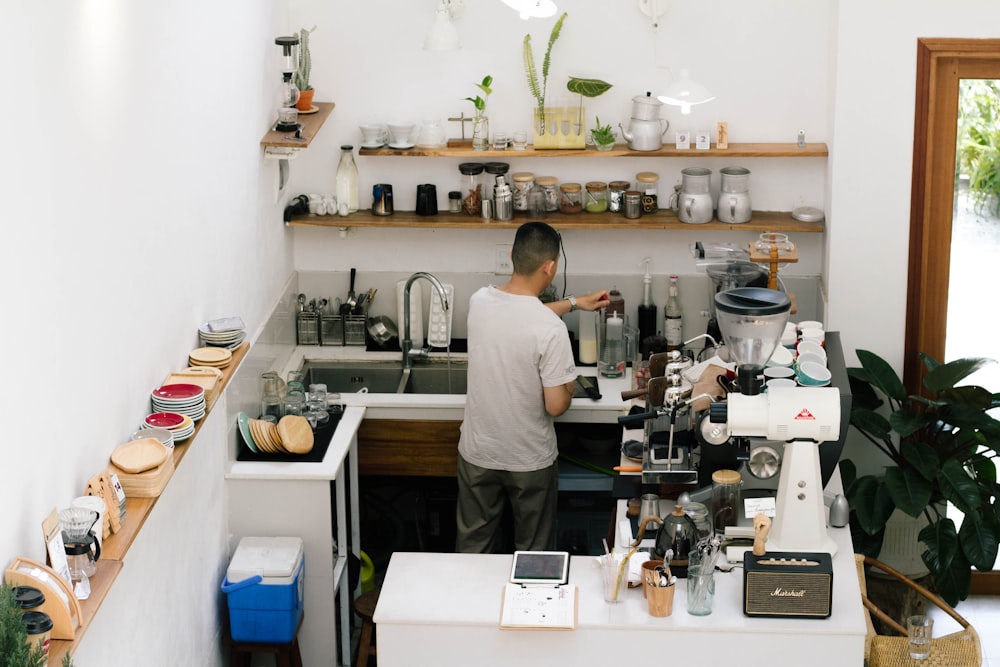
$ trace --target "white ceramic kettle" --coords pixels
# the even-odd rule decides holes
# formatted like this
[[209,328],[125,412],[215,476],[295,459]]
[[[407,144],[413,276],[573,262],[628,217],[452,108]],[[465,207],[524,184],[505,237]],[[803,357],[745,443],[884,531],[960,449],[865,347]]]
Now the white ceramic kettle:
[[633,98],[632,114],[628,130],[619,123],[623,138],[627,141],[629,149],[639,151],[654,151],[662,148],[662,138],[669,126],[669,122],[665,119],[660,118],[660,109],[664,104],[657,99],[652,97],[650,91],[643,96],[637,96]]

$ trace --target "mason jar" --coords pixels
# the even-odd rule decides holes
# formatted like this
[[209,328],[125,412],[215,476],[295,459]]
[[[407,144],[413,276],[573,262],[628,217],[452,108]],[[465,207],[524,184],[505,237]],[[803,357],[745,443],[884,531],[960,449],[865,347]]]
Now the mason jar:
[[581,187],[579,183],[563,183],[559,185],[560,191],[560,200],[559,209],[561,213],[568,214],[578,214],[582,212],[583,208],[581,191]]
[[653,172],[638,172],[636,176],[637,185],[636,189],[642,193],[642,209],[644,214],[656,213],[659,209],[658,204],[658,191],[659,175]]
[[469,215],[479,215],[480,207],[480,203],[483,197],[483,188],[481,175],[484,170],[484,164],[476,162],[459,163],[459,170],[462,175],[461,181],[462,203],[463,210]]
[[553,176],[543,176],[535,179],[536,187],[540,187],[544,196],[545,212],[556,212],[559,208],[559,191],[557,185],[557,179]]
[[586,184],[585,209],[588,213],[602,213],[608,211],[608,187],[606,182],[593,181]]
[[530,172],[517,172],[512,174],[512,184],[513,206],[513,211],[528,212],[528,194],[534,185],[534,174]]

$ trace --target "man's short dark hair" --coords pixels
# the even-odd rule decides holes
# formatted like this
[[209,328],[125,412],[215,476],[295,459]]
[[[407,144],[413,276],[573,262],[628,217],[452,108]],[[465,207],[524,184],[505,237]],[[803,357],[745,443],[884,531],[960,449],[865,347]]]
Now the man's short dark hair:
[[529,222],[520,226],[516,233],[512,249],[513,273],[527,276],[536,272],[545,262],[558,259],[560,248],[560,235],[555,229],[543,222]]

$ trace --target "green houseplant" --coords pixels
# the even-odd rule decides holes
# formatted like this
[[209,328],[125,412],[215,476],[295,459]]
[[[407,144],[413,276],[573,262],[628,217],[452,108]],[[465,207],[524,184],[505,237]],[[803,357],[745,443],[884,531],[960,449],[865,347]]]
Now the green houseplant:
[[[917,536],[923,548],[921,556],[941,597],[953,606],[968,596],[972,567],[990,571],[996,559],[1000,532],[1000,488],[997,483],[997,446],[1000,441],[1000,423],[988,412],[1000,406],[1000,396],[974,385],[959,385],[973,372],[994,361],[980,358],[963,358],[942,365],[927,354],[919,354],[927,372],[922,383],[927,395],[908,395],[901,379],[887,362],[868,350],[856,351],[861,367],[848,369],[853,397],[850,425],[891,461],[883,476],[868,475],[857,477],[855,464],[849,460],[840,461],[845,493],[851,508],[851,525],[856,551],[877,557],[887,521],[895,508],[912,517],[925,516],[929,524]],[[945,513],[948,502],[964,514],[960,529]]]
[[591,132],[592,137],[596,148],[600,151],[606,151],[610,150],[614,147],[616,139],[615,131],[610,124],[602,125],[599,118],[595,116],[595,125]]
[[[569,125],[572,119],[566,110],[546,107],[547,80],[550,71],[552,50],[561,33],[563,24],[568,14],[564,12],[555,23],[550,33],[545,53],[542,62],[540,79],[536,67],[530,33],[523,36],[522,53],[526,77],[530,93],[535,100],[533,128],[535,148],[585,148],[583,132],[569,133]],[[565,130],[561,127],[565,121]]]
[[296,106],[301,111],[309,111],[312,106],[314,91],[310,83],[311,67],[311,53],[309,43],[309,35],[317,28],[315,26],[308,30],[303,28],[299,32],[299,54],[298,63],[294,78],[295,85],[300,90],[300,96]]
[[[14,588],[6,584],[0,584],[0,666],[5,667],[40,667],[47,664],[47,658],[39,642],[30,647],[27,642],[27,632],[21,617],[23,612],[17,605]],[[72,667],[72,660],[68,652],[62,660],[63,667]]]
[[489,150],[489,123],[486,111],[489,97],[492,93],[493,76],[487,74],[477,86],[485,97],[479,95],[465,98],[465,100],[472,102],[475,109],[475,115],[473,119],[472,144],[474,150],[481,151]]

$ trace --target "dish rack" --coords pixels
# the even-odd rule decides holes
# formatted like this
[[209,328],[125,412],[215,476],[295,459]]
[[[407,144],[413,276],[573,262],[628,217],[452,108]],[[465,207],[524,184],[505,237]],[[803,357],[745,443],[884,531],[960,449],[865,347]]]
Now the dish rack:
[[[366,346],[366,331],[367,313],[346,315],[333,315],[310,313],[305,312],[299,314],[298,322],[299,338],[299,344],[316,344],[324,346]],[[303,326],[307,330],[314,326],[318,327],[318,337],[310,342],[303,342],[302,335]],[[318,321],[315,325],[311,323],[309,316],[313,316]]]

